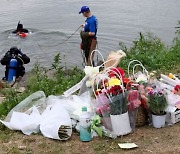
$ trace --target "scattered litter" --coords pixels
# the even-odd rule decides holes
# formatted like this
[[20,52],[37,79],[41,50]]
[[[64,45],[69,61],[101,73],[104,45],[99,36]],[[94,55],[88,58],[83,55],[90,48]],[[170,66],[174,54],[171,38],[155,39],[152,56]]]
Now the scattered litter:
[[139,145],[137,145],[134,143],[124,143],[120,144],[121,143],[118,144],[121,149],[131,149],[139,147],[137,146]]
[[24,146],[18,146],[18,149],[20,150],[24,150],[28,147]]

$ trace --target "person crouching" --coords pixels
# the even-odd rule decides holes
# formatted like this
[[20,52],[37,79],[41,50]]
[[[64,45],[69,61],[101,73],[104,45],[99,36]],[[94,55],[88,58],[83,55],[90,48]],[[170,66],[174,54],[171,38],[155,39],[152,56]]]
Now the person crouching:
[[[16,47],[11,47],[9,51],[6,52],[4,57],[0,60],[1,64],[6,66],[5,75],[6,76],[2,79],[8,81],[12,80],[10,78],[10,74],[11,76],[10,72],[12,69],[15,73],[15,75],[14,75],[16,79],[19,78],[23,77],[25,73],[25,67],[22,65],[27,64],[30,62],[30,59],[26,54],[22,53],[22,51]],[[16,65],[12,66],[13,62]]]

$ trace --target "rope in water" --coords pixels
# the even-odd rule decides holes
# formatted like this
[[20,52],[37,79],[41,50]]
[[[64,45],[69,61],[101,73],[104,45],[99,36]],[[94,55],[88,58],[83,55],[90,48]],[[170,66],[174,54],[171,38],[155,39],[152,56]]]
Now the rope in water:
[[69,40],[72,36],[74,36],[81,27],[80,25],[68,38],[61,42],[57,44],[53,45],[46,45],[48,46],[44,45],[42,45],[40,46],[47,47],[53,47],[63,44]]
[[[80,25],[68,38],[61,42],[57,44],[53,45],[46,45],[48,46],[38,44],[36,41],[36,43],[43,52],[45,51],[41,48],[44,47],[53,47],[64,44],[66,42],[77,33],[77,32],[81,27]],[[81,53],[83,60],[84,65],[86,65],[87,64],[85,56],[83,51],[81,49]],[[97,47],[96,47],[98,50],[98,44],[97,42]],[[97,63],[98,61],[98,54],[97,56]]]

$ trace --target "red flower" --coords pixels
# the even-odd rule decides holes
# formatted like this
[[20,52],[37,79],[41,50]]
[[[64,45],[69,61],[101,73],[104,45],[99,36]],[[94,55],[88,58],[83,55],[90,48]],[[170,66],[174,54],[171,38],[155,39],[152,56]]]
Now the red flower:
[[176,85],[174,88],[175,91],[179,91],[180,89],[180,85]]
[[130,79],[128,78],[123,78],[123,83],[126,84],[130,82]]
[[114,68],[110,69],[113,70],[109,72],[109,76],[117,76],[117,74],[120,76],[124,77],[125,73],[123,69],[121,68]]

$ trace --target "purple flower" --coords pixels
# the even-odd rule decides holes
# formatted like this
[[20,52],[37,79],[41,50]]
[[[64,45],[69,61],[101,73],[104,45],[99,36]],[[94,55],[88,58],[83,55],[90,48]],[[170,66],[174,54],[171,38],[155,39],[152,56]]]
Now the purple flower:
[[153,90],[152,90],[148,92],[148,96],[149,94],[150,96],[155,94]]

